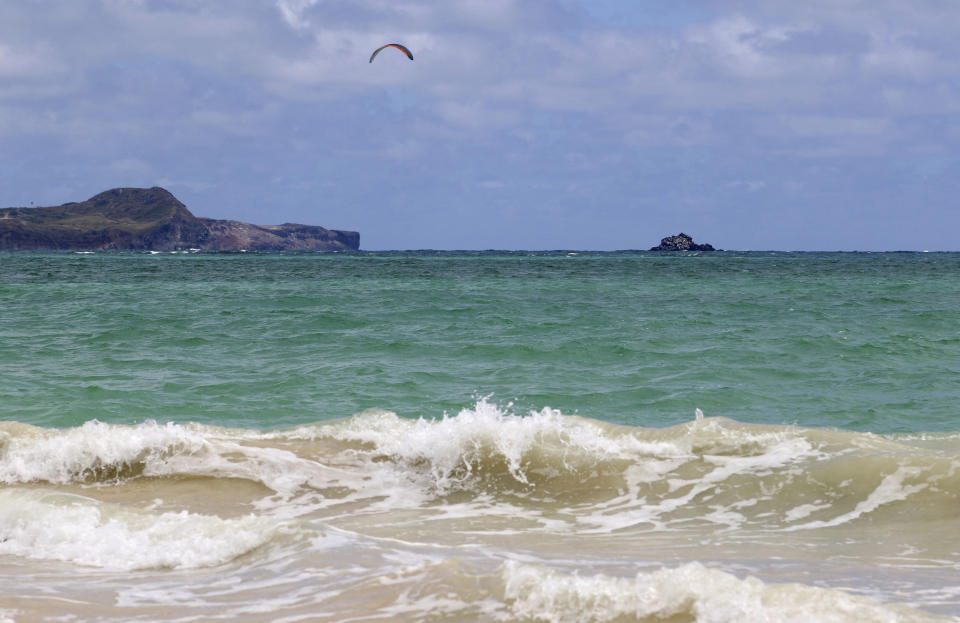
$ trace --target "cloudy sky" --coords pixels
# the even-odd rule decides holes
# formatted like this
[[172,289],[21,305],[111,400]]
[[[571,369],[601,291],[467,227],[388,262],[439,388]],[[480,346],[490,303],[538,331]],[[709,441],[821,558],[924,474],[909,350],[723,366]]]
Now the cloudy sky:
[[[645,249],[679,230],[726,249],[831,250],[960,250],[960,3],[954,0],[355,0],[4,0],[0,2],[0,206],[54,205],[88,198],[106,188],[164,186],[198,215],[270,224],[299,222],[360,231],[363,249]],[[388,48],[369,64],[370,51],[388,41],[407,44],[416,60]]]

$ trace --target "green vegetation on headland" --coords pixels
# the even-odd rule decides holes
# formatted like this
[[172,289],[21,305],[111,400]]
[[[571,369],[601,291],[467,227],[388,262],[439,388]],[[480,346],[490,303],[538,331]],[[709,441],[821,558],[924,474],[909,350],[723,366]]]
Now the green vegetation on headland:
[[131,188],[110,189],[83,202],[50,207],[0,209],[0,250],[106,250],[110,249],[165,250],[193,248],[207,250],[355,250],[359,248],[359,232],[331,230],[318,226],[285,223],[281,225],[257,225],[236,221],[196,217],[170,193],[162,188],[154,187],[149,189]]

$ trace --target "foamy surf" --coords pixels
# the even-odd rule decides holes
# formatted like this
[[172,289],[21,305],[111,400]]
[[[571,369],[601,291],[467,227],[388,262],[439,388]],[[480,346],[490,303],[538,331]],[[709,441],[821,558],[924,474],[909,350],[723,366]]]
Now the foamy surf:
[[797,427],[744,425],[727,419],[698,417],[688,424],[665,429],[623,427],[560,413],[549,408],[519,416],[482,399],[474,407],[438,420],[406,420],[384,411],[366,412],[345,420],[266,434],[269,438],[308,443],[341,442],[346,446],[325,459],[358,470],[376,472],[399,487],[406,486],[417,499],[428,500],[465,492],[480,496],[492,494],[536,502],[548,501],[574,519],[576,530],[608,532],[635,527],[662,530],[702,524],[733,530],[747,527],[769,531],[836,527],[875,517],[925,509],[934,517],[958,499],[951,485],[960,485],[956,455],[866,434],[802,429]]
[[47,429],[12,423],[0,423],[0,481],[11,484],[42,481],[56,483],[115,481],[164,470],[162,466],[172,457],[196,456],[208,452],[211,444],[210,430],[202,427],[187,427],[170,423],[162,425],[152,421],[133,426],[125,426],[89,421],[81,426],[67,429]]
[[351,503],[351,512],[435,508],[438,500],[468,504],[494,515],[499,507],[547,528],[605,533],[628,529],[669,530],[700,526],[728,530],[790,531],[824,529],[904,516],[942,518],[958,501],[960,458],[940,440],[928,449],[921,440],[904,443],[867,434],[744,424],[721,418],[698,417],[687,424],[664,429],[618,426],[547,409],[519,415],[483,399],[475,406],[437,420],[408,420],[386,411],[368,411],[343,420],[278,431],[259,431],[149,422],[128,427],[92,421],[71,429],[45,429],[10,423],[0,424],[0,482],[10,485],[42,483],[72,487],[112,487],[142,481],[175,483],[201,478],[222,482],[220,493],[245,495],[248,510],[287,517],[302,516]]
[[502,569],[505,596],[511,615],[519,619],[555,623],[663,622],[728,623],[936,623],[955,619],[931,615],[901,606],[882,603],[870,598],[833,590],[797,584],[767,584],[754,577],[741,578],[726,572],[708,568],[699,563],[689,563],[673,568],[639,572],[633,578],[621,578],[604,575],[570,574],[535,565],[523,564],[510,561]]
[[228,519],[185,512],[173,513],[157,513],[104,503],[90,498],[46,490],[9,488],[0,490],[0,555],[9,555],[38,560],[60,561],[117,571],[162,568],[181,569],[217,566],[233,560],[266,544],[289,529],[275,520],[252,516]]
[[91,420],[80,427],[65,429],[45,429],[12,423],[0,423],[0,482],[11,484],[42,482],[56,484],[115,485],[143,478],[200,477],[247,480],[260,483],[279,494],[288,495],[311,483],[323,485],[323,464],[300,458],[293,452],[278,448],[251,446],[244,442],[262,437],[260,433],[188,424],[147,422],[137,425],[115,425]]
[[[182,614],[203,619],[221,613],[222,598],[234,604],[231,616],[244,621],[263,608],[310,620],[337,621],[360,608],[361,617],[449,621],[682,621],[716,623],[731,621],[934,621],[936,614],[871,600],[870,595],[885,595],[935,611],[960,612],[960,595],[951,594],[960,565],[954,522],[960,488],[960,455],[953,439],[899,439],[859,433],[749,424],[697,415],[686,424],[660,429],[613,425],[547,408],[519,414],[485,399],[468,408],[436,420],[402,418],[378,409],[341,420],[266,431],[154,422],[126,426],[92,421],[73,429],[48,429],[7,422],[0,425],[0,579],[27,595],[31,587],[16,580],[23,564],[74,566],[99,573],[104,589],[89,600],[125,604],[146,618],[162,620],[153,608],[164,604],[163,577],[172,572],[189,574],[197,588],[178,588]],[[18,597],[33,610],[48,608],[45,595]],[[141,572],[143,585],[125,586],[117,574]],[[62,588],[81,602],[86,587]],[[365,595],[379,595],[380,601],[364,611]]]

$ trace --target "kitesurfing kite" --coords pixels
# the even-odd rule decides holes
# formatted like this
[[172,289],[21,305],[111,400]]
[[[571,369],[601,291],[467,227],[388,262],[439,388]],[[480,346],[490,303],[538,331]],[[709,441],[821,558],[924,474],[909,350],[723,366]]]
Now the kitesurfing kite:
[[386,48],[391,47],[395,48],[401,51],[411,60],[413,60],[413,56],[409,49],[403,45],[396,43],[391,43],[380,47],[375,50],[372,54],[370,58],[369,62],[372,63],[374,59],[380,51]]

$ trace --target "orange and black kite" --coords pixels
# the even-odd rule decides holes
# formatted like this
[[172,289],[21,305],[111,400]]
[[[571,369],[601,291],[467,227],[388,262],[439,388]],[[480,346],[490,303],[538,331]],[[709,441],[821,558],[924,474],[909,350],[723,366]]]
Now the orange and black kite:
[[374,59],[380,51],[386,48],[391,47],[395,48],[401,51],[411,60],[413,60],[413,56],[409,49],[403,45],[396,43],[391,43],[380,47],[375,50],[372,54],[370,58],[369,62],[372,63]]

